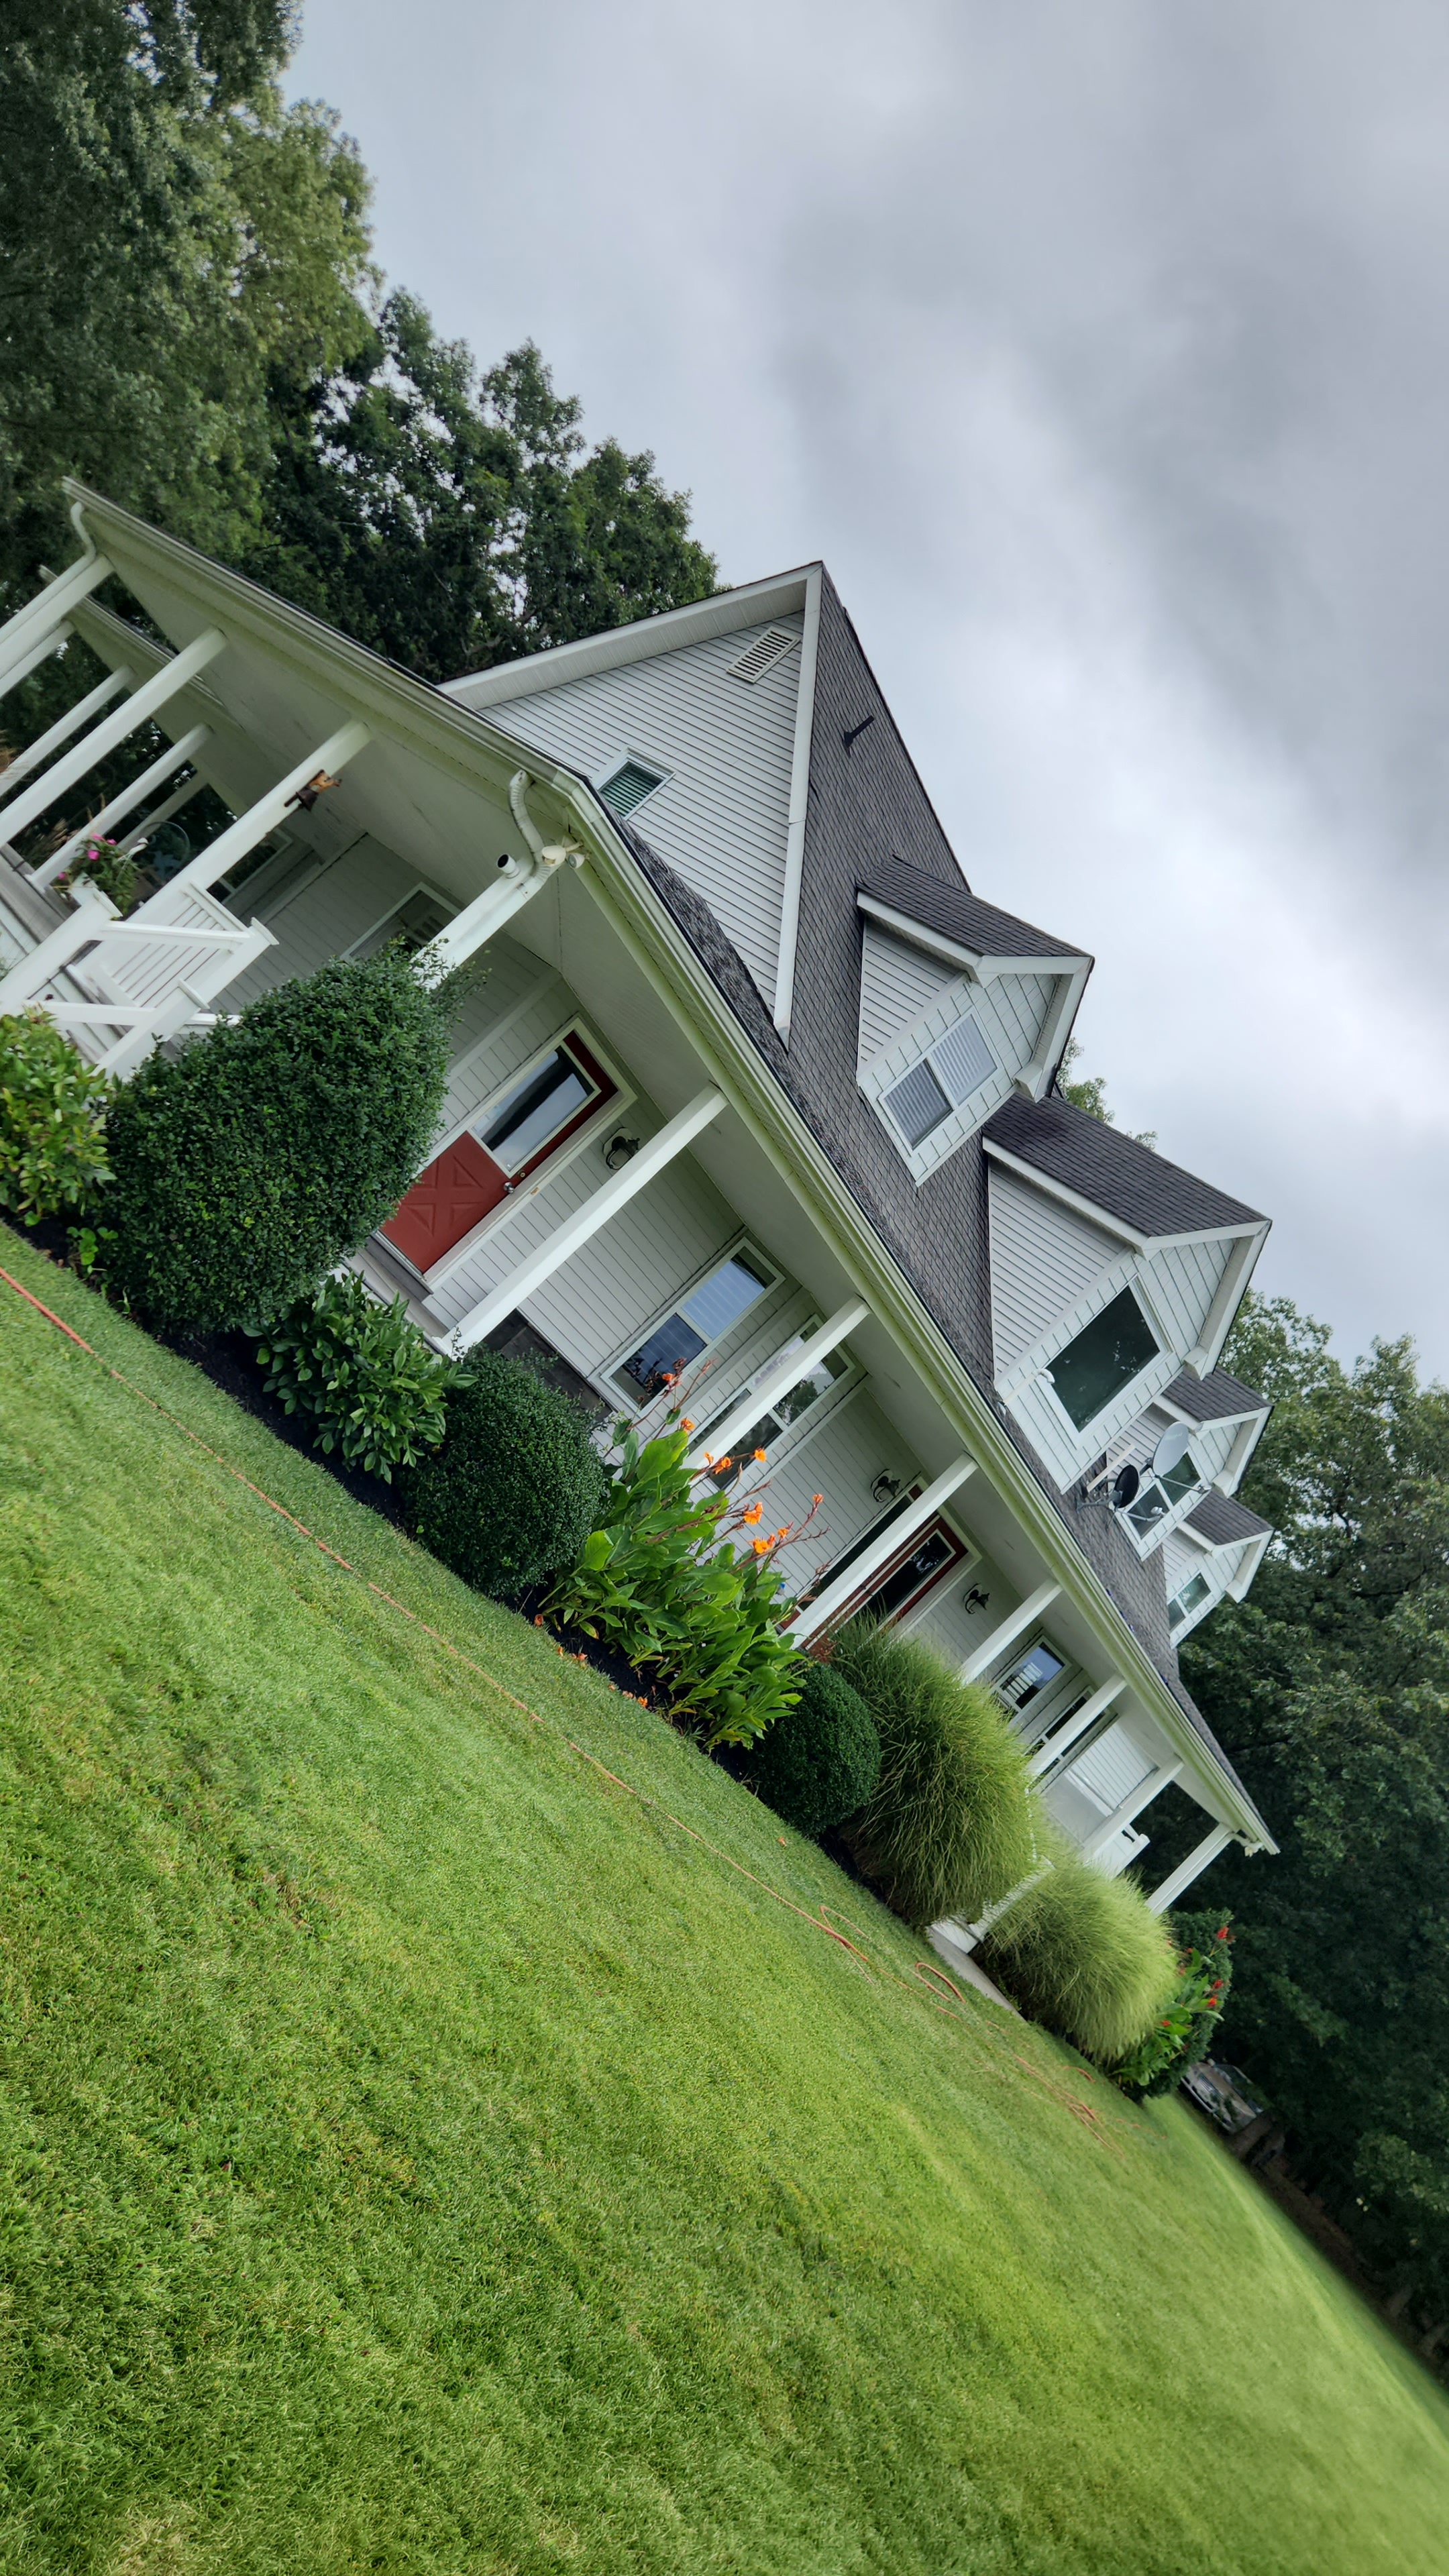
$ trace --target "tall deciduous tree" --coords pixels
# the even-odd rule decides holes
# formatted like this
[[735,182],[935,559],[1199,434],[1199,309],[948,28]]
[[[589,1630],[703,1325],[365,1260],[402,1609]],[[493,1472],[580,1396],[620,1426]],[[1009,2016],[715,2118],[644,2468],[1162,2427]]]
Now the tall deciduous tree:
[[1449,2314],[1449,1392],[1419,1383],[1409,1343],[1382,1344],[1350,1371],[1331,1355],[1328,1332],[1284,1300],[1249,1300],[1228,1348],[1227,1365],[1275,1399],[1276,1410],[1244,1486],[1245,1499],[1273,1520],[1279,1535],[1245,1604],[1222,1606],[1182,1651],[1183,1673],[1229,1752],[1243,1763],[1284,1847],[1277,1861],[1224,1859],[1203,1886],[1238,1913],[1233,2043],[1287,2119],[1310,2178],[1383,2275],[1415,2285],[1433,2312]]

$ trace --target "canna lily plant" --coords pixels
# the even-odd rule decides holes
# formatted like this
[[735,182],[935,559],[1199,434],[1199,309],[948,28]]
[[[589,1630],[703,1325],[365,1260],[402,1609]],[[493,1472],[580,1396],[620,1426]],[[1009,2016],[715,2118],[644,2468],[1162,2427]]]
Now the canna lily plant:
[[776,1556],[809,1522],[761,1531],[765,1507],[758,1499],[741,1508],[714,1482],[718,1459],[692,1469],[687,1456],[693,1424],[675,1407],[656,1436],[641,1438],[639,1425],[617,1422],[605,1509],[576,1566],[557,1581],[544,1606],[547,1617],[619,1649],[638,1671],[653,1676],[667,1695],[670,1717],[698,1728],[709,1746],[752,1744],[798,1695],[804,1659],[782,1630],[793,1604],[782,1592]]

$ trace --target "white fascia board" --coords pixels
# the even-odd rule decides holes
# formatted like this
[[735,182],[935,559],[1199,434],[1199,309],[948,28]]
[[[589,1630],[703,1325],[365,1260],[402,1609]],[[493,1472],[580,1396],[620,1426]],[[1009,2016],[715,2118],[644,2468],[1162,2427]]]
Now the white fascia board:
[[[1256,1251],[1268,1230],[1267,1222],[1258,1218],[1177,1233],[1146,1235],[1131,1227],[1128,1222],[987,1136],[982,1139],[986,1153],[995,1161],[1148,1257],[1154,1253],[1204,1242],[1227,1241],[1242,1238]],[[1199,1365],[1193,1373],[1205,1376],[1209,1367]],[[1219,1342],[1226,1337],[1226,1324]]]
[[1035,1102],[1044,1096],[1065,1053],[1074,1022],[1094,961],[1087,957],[1073,972],[1058,971],[1056,992],[1046,1012],[1036,1046],[1029,1061],[1016,1078],[1018,1086]]
[[1228,1597],[1240,1602],[1246,1595],[1254,1580],[1273,1533],[1268,1530],[1251,1539],[1244,1550],[1243,1557],[1237,1572],[1227,1588]]
[[549,783],[567,810],[567,826],[590,850],[583,882],[755,1144],[782,1176],[859,1294],[938,1404],[951,1433],[970,1450],[1048,1570],[1101,1641],[1104,1658],[1171,1744],[1211,1784],[1215,1796],[1257,1848],[1278,1849],[1267,1826],[1241,1788],[1216,1768],[1206,1746],[993,1409],[988,1405],[913,1285],[850,1194],[821,1146],[746,1035],[656,891],[639,870],[608,811],[573,773],[559,769]]
[[780,617],[808,612],[812,582],[818,604],[821,565],[815,564],[756,583],[718,593],[705,600],[605,631],[600,635],[558,646],[480,672],[465,674],[441,684],[442,693],[479,712],[599,672],[628,666]]
[[780,945],[777,959],[775,1022],[782,1039],[788,1040],[793,1002],[813,738],[823,568],[817,564],[808,568],[791,770],[784,880],[782,892]]
[[1229,1259],[1203,1325],[1199,1344],[1184,1363],[1200,1376],[1208,1375],[1217,1365],[1269,1230],[1269,1221],[1261,1218],[1253,1227],[1242,1230],[1241,1239]]
[[956,965],[982,982],[1003,975],[1084,975],[1092,961],[1081,952],[1064,952],[1059,955],[1012,955],[978,951],[918,921],[861,889],[856,896],[857,908],[881,924],[894,935],[941,960]]
[[1272,1408],[1266,1404],[1261,1410],[1238,1417],[1216,1417],[1220,1420],[1236,1421],[1240,1425],[1220,1474],[1213,1481],[1216,1489],[1228,1495],[1235,1494],[1267,1425]]

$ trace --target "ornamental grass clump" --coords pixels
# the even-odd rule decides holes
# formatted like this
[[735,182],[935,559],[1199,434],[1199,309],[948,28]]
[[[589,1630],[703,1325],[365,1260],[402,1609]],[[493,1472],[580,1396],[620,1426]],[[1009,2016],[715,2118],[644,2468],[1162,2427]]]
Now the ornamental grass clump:
[[820,1836],[859,1812],[874,1793],[881,1769],[881,1741],[875,1722],[859,1693],[831,1665],[806,1658],[799,1673],[799,1697],[777,1717],[764,1738],[753,1771],[759,1794],[781,1817],[807,1835]]
[[860,1620],[847,1627],[836,1641],[832,1666],[862,1697],[878,1729],[883,1757],[878,1782],[855,1831],[857,1857],[899,1913],[918,1927],[950,1916],[972,1921],[1037,1867],[1041,1817],[1022,1750],[995,1698],[977,1686],[964,1684],[929,1647]]
[[1067,2035],[1086,2055],[1109,2067],[1120,2063],[1169,2013],[1178,1983],[1178,1957],[1171,1933],[1129,1877],[1108,1878],[1061,1839],[1053,1838],[1043,1875],[993,1924],[983,1949],[986,1964],[1031,2015]]
[[386,1304],[373,1297],[359,1275],[347,1273],[326,1280],[313,1297],[298,1302],[256,1336],[266,1392],[279,1397],[287,1414],[301,1413],[312,1419],[314,1447],[328,1455],[336,1448],[347,1463],[390,1483],[395,1466],[412,1466],[443,1441],[450,1388],[466,1383],[452,1363],[440,1356],[408,1316],[401,1296]]
[[486,1351],[470,1354],[468,1375],[455,1377],[448,1395],[446,1430],[442,1445],[399,1478],[405,1520],[415,1536],[466,1583],[498,1599],[512,1599],[576,1560],[598,1515],[605,1478],[579,1409],[520,1361]]
[[114,1179],[107,1212],[118,1238],[108,1263],[111,1280],[150,1319],[165,1328],[193,1333],[260,1325],[304,1297],[394,1209],[427,1159],[444,1097],[451,1003],[444,990],[429,990],[401,949],[389,947],[367,961],[338,959],[251,1002],[234,1025],[220,1025],[187,1041],[176,1056],[153,1053],[117,1095],[108,1126]]
[[107,1115],[114,1088],[109,1078],[88,1064],[75,1045],[38,1009],[0,1019],[0,1206],[29,1227],[48,1217],[86,1214],[111,1174],[107,1148]]
[[554,1620],[617,1648],[638,1672],[657,1681],[673,1718],[697,1728],[709,1746],[752,1744],[794,1703],[804,1662],[780,1627],[792,1604],[783,1598],[775,1556],[800,1531],[787,1526],[762,1532],[763,1502],[734,1503],[714,1484],[708,1465],[696,1470],[686,1462],[693,1425],[675,1410],[657,1437],[641,1440],[639,1426],[619,1421],[603,1510],[574,1567],[556,1585],[545,1608]]

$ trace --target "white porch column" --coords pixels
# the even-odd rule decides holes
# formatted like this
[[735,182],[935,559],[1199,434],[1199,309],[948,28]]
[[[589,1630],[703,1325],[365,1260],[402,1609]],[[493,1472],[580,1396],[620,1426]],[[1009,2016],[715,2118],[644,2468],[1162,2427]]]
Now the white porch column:
[[726,1105],[723,1093],[711,1086],[703,1091],[587,1199],[581,1207],[461,1319],[455,1334],[464,1349],[481,1340],[571,1257],[701,1132]]
[[7,668],[0,680],[0,697],[7,695],[67,641],[73,631],[67,622],[49,629],[24,657]]
[[34,885],[47,886],[64,872],[87,841],[107,833],[111,825],[133,812],[157,786],[198,755],[209,738],[209,728],[201,724],[188,731],[115,796],[85,826],[75,832],[50,858],[31,872]]
[[1233,1827],[1218,1824],[1146,1899],[1148,1906],[1154,1913],[1162,1914],[1174,1906],[1185,1891],[1212,1863],[1235,1837]]
[[1114,1675],[1099,1687],[1032,1755],[1028,1765],[1028,1776],[1035,1779],[1052,1766],[1062,1754],[1091,1727],[1099,1716],[1121,1696],[1126,1686],[1124,1677]]
[[880,1530],[876,1536],[800,1614],[787,1632],[793,1644],[802,1645],[826,1628],[865,1583],[928,1523],[945,1501],[976,1472],[977,1461],[962,1455]]
[[37,594],[0,627],[0,678],[6,677],[48,631],[111,573],[112,565],[104,555],[94,554],[82,558],[49,581]]
[[371,740],[370,728],[358,719],[348,722],[299,763],[169,881],[168,890],[210,888],[280,824],[297,795],[322,773],[333,776]]
[[426,947],[427,964],[441,975],[452,971],[489,940],[551,877],[555,871],[537,862],[524,866],[511,859],[500,862],[499,875],[474,900],[462,909]]
[[102,890],[83,878],[78,886],[71,915],[0,979],[0,1015],[17,1011],[42,991],[47,983],[69,965],[81,948],[101,937],[117,919],[117,907]]
[[12,838],[192,680],[224,649],[225,637],[213,627],[196,638],[79,743],[44,772],[5,812],[7,835]]
[[27,775],[39,767],[93,715],[131,687],[133,676],[129,668],[123,666],[108,675],[94,688],[68,709],[41,735],[14,759],[0,779],[0,799],[7,798]]
[[725,1417],[693,1441],[688,1455],[692,1458],[701,1452],[707,1435],[717,1456],[728,1453],[734,1440],[768,1409],[792,1389],[869,1316],[870,1308],[859,1298],[838,1309],[819,1329],[742,1393]]
[[1060,1594],[1062,1586],[1054,1580],[1040,1586],[1011,1612],[986,1639],[961,1665],[959,1677],[964,1683],[974,1681]]
[[1179,1776],[1185,1765],[1180,1761],[1167,1766],[1154,1766],[1080,1847],[1080,1858],[1092,1862],[1124,1828],[1130,1826],[1160,1792]]

